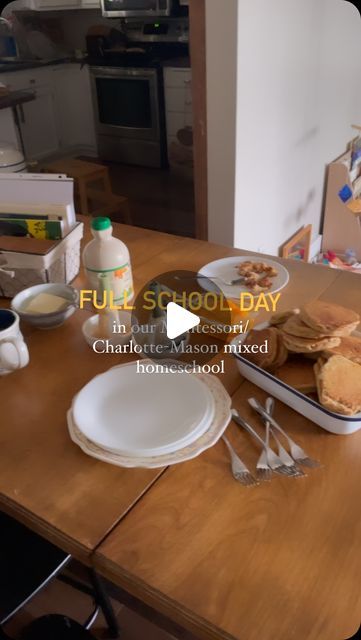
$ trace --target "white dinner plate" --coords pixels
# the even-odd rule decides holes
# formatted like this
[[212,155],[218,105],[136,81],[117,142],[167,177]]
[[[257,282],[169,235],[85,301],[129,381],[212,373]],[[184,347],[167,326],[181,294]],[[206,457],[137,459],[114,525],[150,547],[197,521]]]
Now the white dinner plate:
[[[200,286],[209,291],[215,291],[217,288],[221,290],[226,298],[239,298],[240,293],[245,292],[253,292],[241,283],[232,286],[224,284],[223,281],[229,282],[239,277],[237,266],[242,262],[261,262],[273,267],[278,271],[278,275],[272,279],[272,287],[263,293],[276,293],[283,289],[288,283],[289,279],[289,274],[287,269],[281,264],[270,259],[257,256],[235,256],[221,259],[208,263],[199,270],[198,275],[208,277],[210,281],[200,278],[198,282]],[[256,298],[260,294],[254,294]],[[214,277],[214,284],[211,282]]]
[[154,456],[170,453],[188,445],[203,434],[207,429],[212,420],[214,412],[214,399],[206,384],[194,375],[186,373],[137,373],[137,363],[133,362],[113,368],[91,380],[75,397],[72,406],[72,415],[77,427],[87,439],[106,449],[132,456]]
[[75,423],[71,408],[67,414],[68,427],[71,438],[75,444],[81,448],[84,453],[103,462],[121,467],[138,468],[162,468],[169,465],[178,464],[193,459],[215,444],[220,439],[231,419],[231,398],[218,378],[208,374],[195,374],[208,388],[212,394],[215,406],[214,414],[211,422],[204,434],[185,447],[181,448],[174,452],[153,457],[127,456],[100,448],[81,433]]

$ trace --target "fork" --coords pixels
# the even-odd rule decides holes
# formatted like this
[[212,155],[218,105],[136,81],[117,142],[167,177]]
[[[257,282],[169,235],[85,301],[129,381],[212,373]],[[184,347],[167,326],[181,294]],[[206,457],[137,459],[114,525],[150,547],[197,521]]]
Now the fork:
[[249,470],[236,453],[226,436],[223,435],[222,438],[227,447],[230,455],[231,461],[231,466],[232,474],[235,480],[239,482],[244,486],[254,486],[258,485],[258,483]]
[[301,447],[295,443],[266,410],[262,406],[255,398],[250,398],[248,401],[251,406],[259,413],[265,422],[269,422],[274,428],[284,436],[288,444],[292,458],[299,464],[311,468],[316,468],[321,466],[319,462],[309,457]]
[[[260,481],[270,481],[272,473],[272,470],[268,464],[267,459],[267,449],[263,448],[262,452],[259,458],[256,466],[257,472],[257,476]],[[269,445],[269,440],[270,426],[269,422],[265,423],[266,430],[265,443],[266,447],[270,446]]]
[[[292,470],[295,477],[303,477],[306,475],[295,462],[293,458],[289,454],[283,446],[279,439],[276,435],[275,431],[270,425],[269,420],[264,420],[266,428],[266,442],[270,432],[277,446],[279,456],[283,463],[287,466]],[[269,416],[273,416],[275,402],[272,397],[267,397],[265,405],[265,410]]]
[[205,279],[213,281],[213,280],[217,280],[223,283],[224,285],[231,286],[244,282],[244,276],[243,276],[227,281],[220,277],[212,276],[199,275],[195,275],[193,276],[175,276],[174,279],[177,280],[181,281],[188,280],[194,280]]
[[272,447],[266,445],[266,443],[259,435],[239,414],[237,410],[232,409],[232,419],[240,426],[246,430],[249,434],[253,436],[262,447],[266,454],[265,457],[269,468],[273,471],[282,475],[291,476],[295,474],[286,466],[275,452],[270,448]]

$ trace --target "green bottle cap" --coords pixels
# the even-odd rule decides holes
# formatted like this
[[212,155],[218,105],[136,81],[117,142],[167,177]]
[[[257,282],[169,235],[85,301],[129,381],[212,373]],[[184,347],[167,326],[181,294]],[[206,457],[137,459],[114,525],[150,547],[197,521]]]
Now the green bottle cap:
[[100,231],[108,229],[111,227],[111,220],[107,217],[98,217],[94,218],[91,224],[91,227],[93,230]]

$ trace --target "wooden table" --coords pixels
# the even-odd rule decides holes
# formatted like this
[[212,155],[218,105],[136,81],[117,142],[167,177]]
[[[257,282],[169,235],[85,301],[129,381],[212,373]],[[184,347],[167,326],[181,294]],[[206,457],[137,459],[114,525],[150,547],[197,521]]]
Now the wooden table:
[[[285,407],[278,407],[279,417],[326,467],[300,481],[276,479],[270,484],[248,491],[236,485],[229,474],[228,459],[222,443],[191,462],[164,470],[122,470],[86,457],[69,439],[65,416],[74,394],[94,375],[123,360],[120,356],[94,354],[81,337],[81,326],[88,313],[80,310],[58,329],[42,331],[24,327],[31,358],[29,366],[0,380],[1,427],[0,432],[0,507],[81,560],[93,564],[105,576],[201,638],[262,639],[328,640],[345,638],[354,630],[360,603],[354,584],[359,570],[358,543],[358,494],[361,444],[359,435],[342,438],[328,435]],[[115,233],[129,245],[137,289],[162,272],[174,269],[197,269],[208,261],[243,252],[203,242],[115,224]],[[300,305],[310,298],[338,299],[354,307],[360,280],[329,269],[289,261],[290,283],[284,291],[279,309]],[[242,413],[246,413],[245,399],[252,391],[239,375],[232,357],[228,357],[223,382]],[[251,465],[258,456],[252,444],[231,425],[230,436]],[[81,275],[74,285],[85,286]],[[264,394],[252,389],[261,398]]]
[[[284,405],[278,402],[276,417],[311,455],[323,462],[323,469],[310,471],[307,478],[295,480],[279,477],[254,489],[240,488],[230,476],[228,455],[222,442],[196,459],[186,464],[169,468],[148,493],[97,549],[93,560],[97,570],[114,583],[201,638],[249,640],[334,640],[349,638],[356,632],[361,619],[361,555],[359,550],[361,538],[360,499],[361,469],[361,433],[342,437],[329,434]],[[281,305],[302,304],[306,295],[345,304],[361,313],[360,276],[300,265],[292,266],[291,282]],[[248,407],[247,398],[254,395],[264,402],[266,394],[245,380],[233,396],[233,405],[255,425],[257,420]],[[231,423],[228,434],[245,461],[254,467],[259,453],[248,436]],[[335,276],[328,287],[320,286],[319,278]]]
[[[127,359],[125,356],[95,354],[86,344],[81,333],[82,322],[91,314],[85,311],[78,311],[61,327],[46,332],[23,325],[23,329],[30,353],[30,364],[25,368],[0,379],[0,508],[21,521],[83,562],[89,562],[89,555],[160,475],[163,470],[140,470],[122,469],[104,464],[84,455],[70,440],[67,429],[66,413],[75,394],[95,375]],[[192,253],[199,254],[199,242],[160,233],[116,224],[115,231],[127,244],[132,256],[136,287],[142,287],[147,280],[165,269],[181,266]],[[231,393],[239,386],[241,380],[232,361],[223,382]],[[73,284],[80,288],[86,284],[82,273]],[[83,219],[86,225],[84,243],[90,239],[89,224]],[[216,254],[205,244],[206,258]],[[9,300],[1,299],[0,306],[9,306]]]

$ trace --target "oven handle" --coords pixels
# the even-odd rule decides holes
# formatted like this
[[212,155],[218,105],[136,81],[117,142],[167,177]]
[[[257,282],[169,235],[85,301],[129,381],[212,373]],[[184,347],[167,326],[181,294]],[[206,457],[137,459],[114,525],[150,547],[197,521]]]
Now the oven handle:
[[147,79],[156,77],[157,73],[157,68],[137,68],[113,67],[107,68],[107,70],[103,67],[90,67],[90,71],[93,77],[98,78],[112,79],[133,78],[143,78]]

